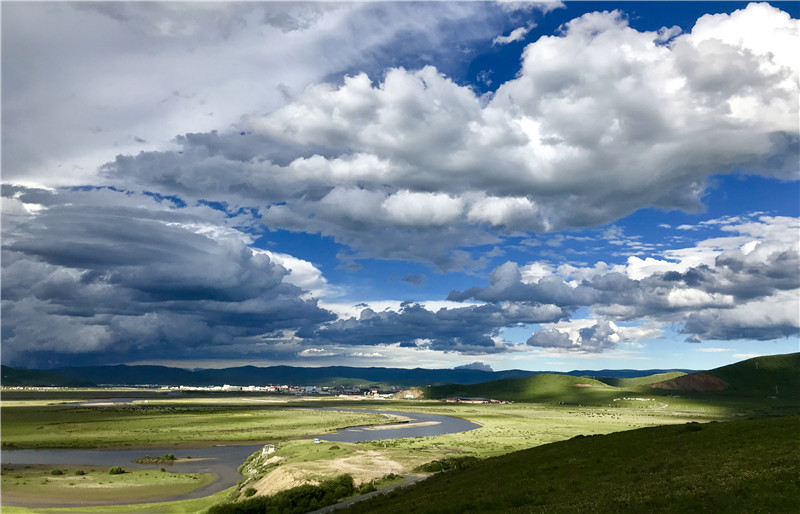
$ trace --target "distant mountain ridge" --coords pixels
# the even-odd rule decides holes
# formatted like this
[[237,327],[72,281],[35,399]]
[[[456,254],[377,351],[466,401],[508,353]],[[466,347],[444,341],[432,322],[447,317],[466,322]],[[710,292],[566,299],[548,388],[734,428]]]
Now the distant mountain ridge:
[[32,386],[59,387],[87,387],[95,384],[82,378],[70,378],[57,373],[43,370],[36,370],[18,369],[5,366],[0,367],[0,384],[10,386]]
[[[278,384],[295,385],[327,385],[347,379],[350,383],[362,381],[366,384],[380,384],[402,386],[415,386],[449,384],[472,384],[508,378],[523,378],[550,372],[518,370],[490,371],[467,369],[415,369],[370,367],[366,368],[339,366],[312,368],[285,366],[262,367],[248,366],[219,369],[204,369],[192,370],[164,366],[142,365],[114,365],[108,366],[64,367],[47,370],[49,378],[55,375],[70,379],[98,385],[113,385],[206,386],[227,384],[237,386]],[[677,370],[625,370],[578,370],[565,373],[555,373],[561,375],[630,378],[669,372]],[[15,383],[10,373],[7,381],[4,367],[2,385],[52,385],[49,383]]]

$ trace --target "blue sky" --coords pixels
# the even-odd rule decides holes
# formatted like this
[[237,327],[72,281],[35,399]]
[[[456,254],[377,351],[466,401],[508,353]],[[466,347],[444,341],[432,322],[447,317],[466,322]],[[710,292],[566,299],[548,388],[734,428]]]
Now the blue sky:
[[187,367],[284,364],[407,367],[488,366],[499,369],[712,368],[751,356],[798,351],[800,323],[800,184],[798,180],[798,15],[798,3],[686,2],[176,3],[3,4],[3,156],[2,363],[43,368],[74,364],[155,363]]

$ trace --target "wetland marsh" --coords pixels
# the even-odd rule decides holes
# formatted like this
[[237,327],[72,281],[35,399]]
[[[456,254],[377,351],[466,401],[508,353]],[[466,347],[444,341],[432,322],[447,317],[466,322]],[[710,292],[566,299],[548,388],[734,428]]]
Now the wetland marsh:
[[[581,435],[600,434],[648,426],[723,419],[730,415],[729,409],[685,400],[662,397],[657,402],[587,406],[525,403],[498,405],[450,404],[433,401],[364,402],[255,396],[220,396],[172,398],[162,396],[105,398],[99,392],[77,391],[71,396],[61,391],[52,401],[40,396],[4,394],[2,403],[3,463],[15,466],[3,472],[3,485],[16,493],[3,499],[4,509],[12,505],[38,507],[43,504],[27,501],[24,497],[49,496],[48,505],[79,505],[51,481],[36,484],[13,477],[21,474],[18,465],[37,465],[25,473],[44,472],[55,466],[120,465],[131,470],[139,482],[149,484],[138,497],[134,489],[106,487],[102,495],[74,480],[65,482],[84,507],[96,503],[134,504],[169,499],[217,502],[221,490],[229,490],[225,497],[237,497],[249,486],[264,494],[333,477],[345,470],[353,476],[357,485],[379,481],[385,476],[408,474],[424,463],[456,454],[484,458]],[[189,478],[180,494],[159,496],[155,493],[166,474],[183,478],[200,474],[204,479]],[[178,459],[171,465],[133,463],[138,457],[174,453]],[[162,504],[146,503],[156,512],[168,512],[181,501]],[[268,443],[276,445],[277,451],[261,459],[261,446]],[[403,424],[391,425],[404,415]],[[318,437],[323,441],[316,445],[311,438]]]

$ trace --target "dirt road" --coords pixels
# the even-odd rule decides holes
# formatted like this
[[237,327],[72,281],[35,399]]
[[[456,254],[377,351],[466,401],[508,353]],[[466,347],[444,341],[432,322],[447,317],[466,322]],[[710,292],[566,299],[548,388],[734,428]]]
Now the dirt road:
[[413,475],[404,475],[407,477],[403,481],[379,490],[346,499],[340,502],[311,512],[306,514],[325,514],[333,512],[339,509],[345,508],[358,502],[380,495],[387,494],[399,488],[410,486],[428,478],[431,474],[417,474]]

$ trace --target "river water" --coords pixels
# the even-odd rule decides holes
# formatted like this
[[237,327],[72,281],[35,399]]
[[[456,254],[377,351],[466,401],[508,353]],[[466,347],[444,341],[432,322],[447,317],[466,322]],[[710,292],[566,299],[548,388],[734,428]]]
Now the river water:
[[[1,450],[0,461],[3,465],[77,465],[91,467],[107,467],[119,465],[125,468],[142,469],[158,469],[164,466],[169,472],[182,473],[213,473],[218,477],[210,484],[178,497],[171,497],[153,501],[172,501],[199,498],[210,495],[234,485],[242,478],[237,469],[251,454],[261,449],[263,445],[221,445],[217,446],[187,449],[163,448],[153,448],[133,450],[71,450],[49,449],[27,450]],[[331,408],[326,410],[340,410],[377,413],[408,418],[407,422],[398,424],[365,426],[345,428],[334,433],[322,434],[308,438],[339,442],[361,442],[400,438],[423,437],[462,432],[479,428],[477,424],[458,418],[440,415],[405,412],[361,409],[341,409]],[[178,460],[187,460],[170,464],[138,464],[133,460],[146,456],[160,456],[173,453]],[[80,506],[80,504],[64,505],[63,506]],[[11,505],[0,499],[3,505]]]
[[407,423],[358,427],[353,427],[342,429],[332,434],[327,434],[316,436],[321,440],[352,443],[390,439],[434,436],[467,431],[478,428],[481,426],[464,419],[441,415],[390,411],[372,411],[361,409],[347,409],[351,411],[364,412],[376,412],[381,414],[399,416],[410,418]]

